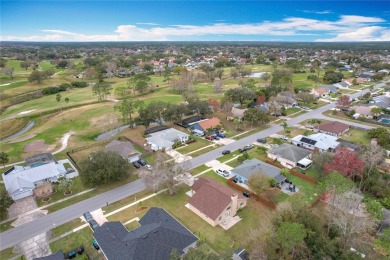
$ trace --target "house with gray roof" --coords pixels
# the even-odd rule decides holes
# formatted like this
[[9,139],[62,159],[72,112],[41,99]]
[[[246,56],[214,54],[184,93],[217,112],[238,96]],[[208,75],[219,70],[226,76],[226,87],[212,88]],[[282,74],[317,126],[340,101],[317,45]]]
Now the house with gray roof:
[[261,173],[267,176],[267,177],[275,179],[278,183],[282,183],[285,179],[285,177],[284,176],[280,174],[280,168],[274,166],[266,163],[257,159],[254,158],[249,160],[245,160],[242,164],[231,170],[231,173],[234,175],[237,182],[247,184],[248,179],[253,175],[257,173]]
[[124,259],[133,260],[141,260],[145,259],[152,260],[169,260],[172,250],[176,250],[181,255],[187,253],[190,248],[195,248],[198,238],[190,231],[166,211],[164,209],[152,207],[139,221],[140,226],[130,231],[120,222],[106,222],[101,226],[96,228],[93,235],[106,259],[111,260],[120,260]]
[[[307,161],[312,152],[308,150],[292,145],[284,143],[284,144],[274,147],[268,150],[267,157],[278,162],[287,167],[295,167],[300,166],[300,162],[305,163],[305,165],[307,165]],[[302,166],[304,166],[303,163]]]
[[179,142],[184,143],[189,140],[189,135],[173,128],[169,128],[164,130],[149,134],[149,135],[146,139],[145,137],[146,142],[151,148],[154,151],[166,149],[171,149],[174,143]]
[[62,160],[53,162],[45,163],[42,162],[38,163],[35,160],[33,164],[26,166],[16,165],[4,172],[2,176],[6,190],[13,200],[17,200],[33,195],[33,190],[38,186],[43,184],[47,182],[57,182],[60,177],[71,178],[78,176],[78,172],[74,169],[65,169],[64,163],[70,163],[69,160]]
[[104,150],[106,152],[113,152],[118,154],[123,158],[131,163],[134,162],[138,161],[141,157],[141,153],[136,150],[135,149],[131,142],[127,141],[112,140],[109,144],[107,144]]
[[291,139],[291,143],[300,147],[302,147],[308,149],[313,150],[317,148],[320,152],[329,151],[333,151],[338,147],[340,143],[337,141],[338,137],[337,137],[322,133],[318,133],[307,136],[299,135]]
[[325,86],[321,86],[317,88],[325,89],[327,93],[337,93],[339,91],[337,87],[333,85],[329,85]]

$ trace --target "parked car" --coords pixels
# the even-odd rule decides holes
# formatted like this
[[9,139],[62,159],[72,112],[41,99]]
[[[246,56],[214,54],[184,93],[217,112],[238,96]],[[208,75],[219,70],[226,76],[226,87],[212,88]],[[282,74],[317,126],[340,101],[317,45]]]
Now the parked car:
[[262,138],[258,138],[260,139],[257,139],[257,142],[265,144],[266,143],[266,139]]
[[314,127],[312,125],[308,124],[307,123],[306,128],[310,129],[314,129]]
[[134,162],[132,163],[135,168],[138,169],[142,166],[137,162]]
[[145,166],[147,164],[145,160],[141,159],[136,162],[142,166]]
[[148,170],[152,171],[153,169],[153,167],[152,166],[147,164],[146,166],[145,164],[145,168]]
[[213,138],[211,139],[217,140],[221,139],[216,135],[210,136]]
[[96,220],[93,219],[89,221],[89,223],[90,225],[93,230],[94,232],[96,228],[100,226],[99,225],[96,221]]
[[224,176],[222,177],[226,177],[230,176],[230,173],[228,171],[220,169],[217,169],[215,172],[218,174]]
[[244,147],[239,149],[239,152],[243,152],[250,149],[254,147],[252,144],[251,144],[244,146]]
[[243,192],[243,196],[244,196],[248,198],[250,197],[250,193],[245,191]]
[[91,212],[85,212],[83,215],[86,221],[89,222],[91,220],[93,220],[93,218],[91,214],[89,213]]
[[80,256],[84,251],[84,246],[81,245],[77,250],[77,252]]
[[210,140],[210,141],[214,139],[210,136],[205,136],[205,139]]
[[230,154],[230,150],[226,150],[222,151],[222,154],[225,155]]
[[280,136],[280,139],[284,140],[288,140],[288,138],[287,137],[283,135],[284,136]]
[[221,138],[225,138],[226,137],[224,133],[218,133],[217,136]]
[[100,248],[96,240],[93,240],[92,245],[93,243],[94,248],[97,250],[101,249]]
[[71,251],[67,254],[68,259],[72,259],[72,258],[76,257],[77,253],[77,252],[73,250]]
[[310,110],[310,108],[306,107],[300,107],[304,110]]

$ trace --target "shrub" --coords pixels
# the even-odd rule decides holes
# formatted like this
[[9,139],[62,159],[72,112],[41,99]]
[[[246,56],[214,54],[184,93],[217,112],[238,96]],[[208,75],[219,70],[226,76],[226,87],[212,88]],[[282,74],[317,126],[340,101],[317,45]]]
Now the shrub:
[[83,88],[88,86],[89,85],[85,82],[72,82],[71,85],[76,88]]

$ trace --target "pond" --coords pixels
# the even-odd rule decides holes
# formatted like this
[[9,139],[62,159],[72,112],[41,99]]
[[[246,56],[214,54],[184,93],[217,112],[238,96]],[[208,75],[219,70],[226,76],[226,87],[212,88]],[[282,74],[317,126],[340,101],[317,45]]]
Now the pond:
[[245,77],[254,78],[260,78],[267,72],[259,72],[257,73],[253,73]]

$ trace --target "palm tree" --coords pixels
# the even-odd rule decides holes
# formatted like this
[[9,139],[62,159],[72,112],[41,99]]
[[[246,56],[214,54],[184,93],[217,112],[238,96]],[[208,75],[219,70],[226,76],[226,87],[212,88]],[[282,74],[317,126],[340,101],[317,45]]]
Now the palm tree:
[[0,162],[3,166],[5,169],[5,164],[9,162],[8,154],[4,152],[0,152]]
[[72,180],[66,178],[62,178],[60,179],[59,180],[59,186],[60,190],[63,190],[65,195],[70,193],[70,188],[72,184]]
[[289,126],[287,122],[285,121],[284,120],[282,124],[281,122],[281,125],[283,128],[285,132]]

